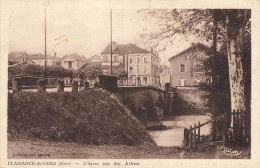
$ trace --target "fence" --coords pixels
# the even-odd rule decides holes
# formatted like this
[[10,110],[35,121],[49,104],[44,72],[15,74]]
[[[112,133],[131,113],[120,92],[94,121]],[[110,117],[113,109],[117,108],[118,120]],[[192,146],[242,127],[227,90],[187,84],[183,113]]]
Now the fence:
[[249,115],[249,112],[237,110],[233,110],[230,115],[225,114],[225,119],[223,133],[223,143],[228,144],[240,145],[242,144],[249,143],[250,139],[250,122],[246,122],[246,115]]
[[[94,82],[89,82],[88,80],[84,80],[76,78],[66,77],[68,78],[62,78],[54,76],[46,78],[44,76],[40,75],[23,74],[21,75],[15,75],[8,79],[8,89],[13,91],[12,92],[20,91],[25,90],[31,89],[29,91],[32,89],[39,89],[39,83],[37,83],[41,80],[44,81],[43,88],[44,91],[47,88],[53,88],[58,87],[56,88],[63,87],[61,88],[68,87],[72,87],[73,89],[73,81],[76,81],[77,85],[77,88],[81,89],[82,88],[91,88],[95,86],[90,84]],[[64,91],[64,89],[60,89],[63,91]],[[40,82],[41,84],[43,83],[41,82]],[[68,81],[70,82],[65,82]]]
[[[184,137],[183,146],[186,147],[195,147],[205,139],[205,136],[200,134],[201,127],[206,125],[210,123],[213,123],[213,125],[218,125],[211,128],[214,129],[220,125],[218,124],[222,124],[222,138],[221,142],[225,145],[239,145],[247,143],[249,143],[250,139],[250,122],[245,123],[245,116],[246,112],[237,110],[238,111],[232,110],[234,111],[230,113],[226,113],[206,122],[202,124],[201,125],[198,121],[198,125],[194,124],[194,126],[190,125],[190,128],[184,128]],[[216,130],[212,130],[212,137],[216,137]],[[217,139],[213,138],[211,139],[213,142]]]

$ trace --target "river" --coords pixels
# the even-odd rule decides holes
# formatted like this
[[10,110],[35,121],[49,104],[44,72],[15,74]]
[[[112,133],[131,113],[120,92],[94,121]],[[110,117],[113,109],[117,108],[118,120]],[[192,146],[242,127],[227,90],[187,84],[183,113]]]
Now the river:
[[[184,135],[184,127],[189,128],[191,124],[194,127],[194,123],[198,124],[199,120],[201,124],[211,119],[210,115],[185,115],[183,116],[170,116],[166,118],[161,121],[163,125],[169,128],[170,129],[165,130],[155,131],[149,131],[150,134],[153,139],[158,146],[169,146],[167,147],[174,146],[182,146],[182,143]],[[209,135],[210,133],[210,124],[207,124],[202,127],[200,131],[201,135]]]

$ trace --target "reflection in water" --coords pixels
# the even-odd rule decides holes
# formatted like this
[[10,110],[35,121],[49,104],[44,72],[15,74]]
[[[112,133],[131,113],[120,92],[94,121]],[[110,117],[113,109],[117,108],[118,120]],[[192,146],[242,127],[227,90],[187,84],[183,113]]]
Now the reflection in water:
[[[178,116],[165,118],[161,123],[171,129],[159,131],[149,131],[150,134],[155,142],[158,146],[182,146],[183,137],[184,129],[185,127],[189,128],[190,125],[194,126],[194,123],[198,124],[199,120],[201,124],[211,119],[209,115],[186,115],[184,116]],[[206,135],[210,134],[210,124],[208,124],[201,127],[201,135]]]

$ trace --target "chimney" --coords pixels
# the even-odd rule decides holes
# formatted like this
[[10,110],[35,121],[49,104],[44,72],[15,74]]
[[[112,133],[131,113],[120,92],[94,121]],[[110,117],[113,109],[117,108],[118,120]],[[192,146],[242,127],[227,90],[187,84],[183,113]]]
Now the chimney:
[[151,48],[151,52],[153,55],[153,48]]
[[56,52],[54,52],[54,57],[56,57]]
[[116,42],[112,42],[112,50],[114,51],[116,48]]
[[156,52],[158,51],[154,51],[154,55],[157,56]]

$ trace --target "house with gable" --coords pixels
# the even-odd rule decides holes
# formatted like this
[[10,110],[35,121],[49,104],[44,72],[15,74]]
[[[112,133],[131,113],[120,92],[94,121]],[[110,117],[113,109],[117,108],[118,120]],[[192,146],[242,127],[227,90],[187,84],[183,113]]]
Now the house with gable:
[[61,64],[64,68],[69,69],[76,70],[80,68],[85,64],[87,60],[84,56],[80,56],[80,55],[73,53],[75,54],[67,54],[63,56],[61,60]]
[[30,55],[26,52],[21,51],[19,52],[10,52],[8,55],[8,64],[9,66],[13,66],[21,64],[32,64],[34,63],[29,56]]
[[[118,66],[123,64],[125,68],[125,72],[127,73],[127,81],[121,82],[128,85],[131,85],[138,86],[143,85],[150,85],[159,86],[160,84],[160,61],[159,54],[151,48],[151,51],[146,50],[142,48],[141,48],[135,44],[116,44],[116,42],[112,42],[112,65],[114,66]],[[102,64],[103,66],[108,65],[110,65],[111,57],[111,45],[109,44],[104,50],[101,54],[101,58],[103,62]]]
[[211,83],[211,77],[210,77],[206,75],[204,70],[203,69],[203,60],[209,57],[208,52],[210,48],[200,43],[196,43],[198,44],[193,44],[192,46],[181,52],[173,56],[169,59],[170,63],[171,75],[171,86],[195,86],[199,84],[200,83]]

